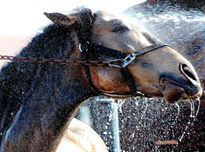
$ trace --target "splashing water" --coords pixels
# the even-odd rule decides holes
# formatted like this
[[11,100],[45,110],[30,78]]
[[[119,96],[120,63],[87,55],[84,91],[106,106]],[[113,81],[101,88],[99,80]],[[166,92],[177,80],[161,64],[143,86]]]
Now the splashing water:
[[[181,136],[179,139],[179,142],[182,142],[182,138],[183,139],[185,135],[188,130],[189,126],[194,124],[194,120],[195,121],[197,116],[199,112],[200,106],[200,100],[199,96],[196,100],[192,100],[188,101],[190,102],[191,113],[190,111],[190,118]],[[196,105],[197,107],[195,110],[195,104],[198,104]]]
[[120,113],[122,113],[122,105],[124,104],[125,100],[118,100],[117,105]]
[[177,115],[175,119],[176,120],[177,120],[180,114],[180,107],[178,103],[175,103],[175,105],[177,108]]
[[[112,146],[116,137],[113,133],[112,126],[116,129],[116,132],[120,134],[120,146],[124,152],[139,150],[139,151],[143,151],[149,150],[150,151],[160,151],[161,146],[170,147],[167,145],[170,145],[176,149],[179,147],[184,138],[190,134],[192,130],[191,130],[190,126],[193,125],[199,112],[200,106],[200,99],[193,100],[189,101],[181,101],[174,104],[169,104],[165,101],[161,99],[153,98],[141,98],[139,97],[126,100],[113,101],[113,105],[108,104],[111,102],[104,103],[101,105],[97,105],[98,102],[94,100],[88,104],[93,108],[92,118],[96,124],[95,128],[100,134],[103,139],[107,145],[111,145],[110,150],[114,149],[114,146]],[[115,109],[114,104],[118,110],[118,114],[119,120],[119,130],[115,128],[118,124],[113,125],[113,119],[115,118],[114,113],[111,109]],[[177,126],[180,127],[179,129],[176,129],[176,125]],[[182,123],[186,124],[183,126],[180,124]],[[95,114],[98,117],[94,117]]]
[[[181,10],[178,8],[169,9],[163,10],[163,13],[158,12],[154,6],[151,10],[147,10],[142,8],[139,8],[139,10],[132,10],[132,9],[126,12],[128,16],[132,16],[135,20],[135,22],[139,23],[141,26],[150,32],[155,36],[161,40],[173,46],[175,46],[176,42],[176,38],[179,41],[186,41],[194,34],[204,29],[205,17],[204,13],[201,12],[196,10],[184,11],[186,10]],[[174,35],[173,33],[178,33]],[[180,44],[179,42],[176,43]]]

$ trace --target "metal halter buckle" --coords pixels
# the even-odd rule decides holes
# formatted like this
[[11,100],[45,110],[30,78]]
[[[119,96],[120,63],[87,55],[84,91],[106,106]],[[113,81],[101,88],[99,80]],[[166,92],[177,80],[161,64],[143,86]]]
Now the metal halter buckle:
[[135,55],[131,54],[128,54],[124,59],[120,59],[112,60],[111,61],[109,64],[109,66],[119,68],[124,68],[128,65],[135,59]]
[[123,68],[130,64],[135,58],[135,55],[131,54],[127,54],[129,55],[124,59],[123,58],[123,62],[122,66]]

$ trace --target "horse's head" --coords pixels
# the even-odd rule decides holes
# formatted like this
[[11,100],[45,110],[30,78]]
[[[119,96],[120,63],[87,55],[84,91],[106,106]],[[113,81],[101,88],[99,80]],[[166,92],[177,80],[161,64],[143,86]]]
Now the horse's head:
[[[95,88],[110,96],[115,95],[118,97],[123,97],[118,94],[130,95],[134,95],[133,90],[137,90],[150,97],[164,97],[168,102],[173,103],[180,99],[191,99],[201,95],[202,89],[197,75],[193,67],[188,60],[187,60],[176,51],[169,46],[162,46],[155,48],[150,48],[149,51],[133,58],[127,58],[131,62],[123,68],[114,67],[113,65],[109,66],[89,66],[88,72],[90,80]],[[86,56],[86,59],[109,61],[115,59],[124,58],[129,54],[138,53],[149,46],[156,46],[159,42],[146,32],[134,25],[126,23],[122,19],[118,19],[114,16],[103,12],[99,12],[93,13],[89,10],[86,9],[79,12],[68,15],[57,13],[46,14],[47,17],[57,24],[68,26],[75,29],[78,40],[75,50],[79,52],[82,51],[82,56]],[[82,47],[83,43],[87,43],[86,46]],[[92,47],[87,47],[88,44],[92,44]]]

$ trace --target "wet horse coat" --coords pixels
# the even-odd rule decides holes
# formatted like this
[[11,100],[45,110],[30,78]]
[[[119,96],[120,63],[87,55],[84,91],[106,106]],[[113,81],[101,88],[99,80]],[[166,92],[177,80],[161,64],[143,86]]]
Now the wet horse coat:
[[[0,74],[0,108],[0,127],[1,151],[39,151],[43,152],[54,151],[70,121],[81,103],[90,97],[98,95],[92,88],[89,83],[83,66],[66,65],[42,63],[43,64],[33,63],[12,62],[3,68]],[[147,34],[133,27],[128,27],[108,14],[108,18],[103,18],[103,12],[94,14],[89,10],[85,9],[81,11],[68,16],[57,13],[46,15],[55,23],[43,30],[44,32],[34,37],[30,44],[22,50],[19,56],[26,56],[61,59],[64,58],[71,60],[82,58],[79,48],[79,39],[78,35],[79,31],[85,31],[89,29],[92,33],[91,40],[98,44],[117,50],[124,53],[129,53],[158,42]],[[164,47],[139,57],[130,64],[128,68],[138,90],[149,96],[163,96],[170,102],[174,102],[181,98],[193,98],[201,94],[201,87],[197,76],[193,68],[190,63],[174,50],[168,47]],[[94,85],[100,90],[106,93],[119,92],[129,92],[130,90],[126,82],[119,69],[113,67],[99,66],[89,66],[90,70],[91,79]],[[192,79],[187,73],[183,73],[178,68],[181,63],[188,68],[189,74],[192,73]],[[163,55],[167,55],[166,62],[158,55],[157,50]],[[110,59],[109,55],[100,56],[101,59],[106,60]],[[176,95],[178,98],[173,98],[169,95]],[[175,63],[173,66],[169,65]]]

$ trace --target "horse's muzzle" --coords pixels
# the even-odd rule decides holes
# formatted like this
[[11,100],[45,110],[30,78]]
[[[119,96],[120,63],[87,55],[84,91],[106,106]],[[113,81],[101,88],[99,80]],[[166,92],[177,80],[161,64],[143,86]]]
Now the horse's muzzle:
[[194,99],[201,96],[202,94],[202,88],[198,77],[194,69],[191,65],[182,63],[179,64],[179,69],[180,73],[176,75],[177,74],[169,73],[165,73],[161,76],[160,81],[161,87],[162,85],[162,90],[161,90],[165,99],[170,103],[174,103],[179,100],[182,99]]

